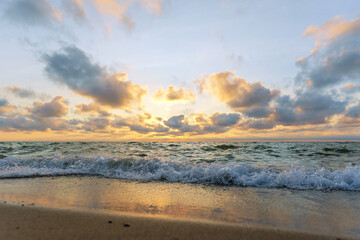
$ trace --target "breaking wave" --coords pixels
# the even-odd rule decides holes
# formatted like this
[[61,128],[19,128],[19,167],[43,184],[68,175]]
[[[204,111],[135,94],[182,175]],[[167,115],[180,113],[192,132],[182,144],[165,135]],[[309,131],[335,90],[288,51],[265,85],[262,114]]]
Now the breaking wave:
[[228,165],[216,163],[206,164],[197,164],[174,161],[167,161],[159,159],[122,159],[111,157],[95,156],[97,157],[74,157],[55,156],[51,157],[30,157],[26,158],[8,157],[0,159],[0,178],[8,178],[73,175],[87,175],[100,176],[117,179],[124,179],[146,181],[160,181],[190,183],[228,185],[250,187],[280,188],[326,190],[335,190],[360,191],[360,166],[354,165],[348,165],[345,169],[337,170],[332,170],[321,168],[310,170],[305,170],[304,168],[293,166],[285,170],[279,170],[268,167],[255,167],[244,164],[236,164]]

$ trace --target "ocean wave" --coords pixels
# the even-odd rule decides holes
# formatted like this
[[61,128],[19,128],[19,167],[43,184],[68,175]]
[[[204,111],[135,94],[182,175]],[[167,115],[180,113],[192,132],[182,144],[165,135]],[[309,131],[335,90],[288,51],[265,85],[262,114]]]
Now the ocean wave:
[[295,166],[290,167],[285,170],[279,170],[268,167],[255,167],[244,164],[235,164],[229,165],[216,163],[204,164],[197,164],[174,161],[169,161],[158,159],[120,159],[112,157],[97,156],[95,157],[74,157],[54,156],[52,157],[30,157],[26,158],[8,157],[0,159],[0,178],[10,178],[65,175],[92,175],[101,176],[109,178],[137,180],[144,181],[160,181],[190,183],[211,184],[252,187],[279,188],[326,190],[360,191],[360,166],[354,165],[348,165],[345,169],[337,170],[332,170],[321,168],[310,170]]

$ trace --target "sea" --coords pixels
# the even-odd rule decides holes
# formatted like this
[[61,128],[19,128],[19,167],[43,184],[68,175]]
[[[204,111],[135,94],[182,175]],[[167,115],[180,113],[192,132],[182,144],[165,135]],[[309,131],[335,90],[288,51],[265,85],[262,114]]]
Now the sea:
[[123,179],[144,182],[169,182],[224,186],[266,188],[281,188],[301,190],[332,191],[360,191],[360,142],[0,142],[0,178],[34,178],[42,176],[97,176],[113,179]]
[[0,204],[13,204],[21,206],[66,209],[114,214],[138,214],[149,217],[159,217],[240,225],[246,227],[279,229],[340,237],[342,239],[353,238],[360,239],[360,142],[0,142]]

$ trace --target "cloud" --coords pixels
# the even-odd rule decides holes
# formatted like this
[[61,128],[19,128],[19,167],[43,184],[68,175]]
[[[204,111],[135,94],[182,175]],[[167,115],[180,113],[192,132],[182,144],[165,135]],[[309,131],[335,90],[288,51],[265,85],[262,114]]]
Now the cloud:
[[322,124],[327,122],[330,117],[336,114],[340,114],[344,112],[347,104],[347,102],[345,101],[338,100],[333,97],[334,93],[331,94],[327,93],[323,93],[309,89],[303,91],[296,91],[296,95],[294,99],[287,95],[280,97],[277,100],[274,114],[272,115],[272,119],[284,125],[294,125],[317,124]]
[[[6,101],[0,100],[0,130],[12,132],[13,131],[46,131],[51,130],[58,131],[62,131],[64,130],[69,131],[73,130],[73,126],[69,122],[69,121],[62,118],[67,112],[66,101],[64,97],[59,96],[48,102],[42,102],[38,101],[34,103],[32,107],[19,108],[15,109],[11,104]],[[3,107],[10,107],[11,111],[4,112],[6,113],[1,115]]]
[[340,90],[343,92],[348,94],[352,94],[355,93],[360,92],[360,85],[351,84],[347,84]]
[[6,91],[15,95],[21,98],[32,98],[36,97],[36,93],[33,90],[23,89],[17,86],[8,86],[10,87],[5,87]]
[[174,116],[165,121],[164,122],[165,125],[173,129],[179,130],[179,131],[183,133],[188,132],[200,132],[200,129],[198,125],[193,125],[189,124],[188,120],[186,119],[184,115],[177,115],[179,116]]
[[232,129],[232,128],[236,128],[236,125],[242,117],[239,114],[235,113],[214,113],[213,115],[207,118],[204,114],[199,114],[195,116],[195,120],[199,125],[201,129],[198,133],[198,134],[219,133],[223,133],[228,131]]
[[165,1],[161,0],[139,0],[140,5],[147,10],[148,13],[153,14],[161,15],[163,11],[162,4]]
[[165,132],[169,136],[181,136],[189,134],[192,135],[200,135],[212,133],[223,133],[235,128],[241,117],[236,113],[216,113],[209,117],[204,114],[195,114],[193,118],[189,118],[184,115],[176,115],[164,120],[162,118],[154,117],[150,114],[146,113],[147,114],[137,114],[136,116],[126,117],[117,116],[112,123],[112,127],[117,128],[128,127],[132,131],[142,134],[156,134],[156,136],[165,136]]
[[183,115],[176,115],[164,120],[162,118],[154,117],[150,114],[146,113],[147,114],[138,114],[135,116],[125,117],[117,116],[112,123],[112,127],[117,128],[128,127],[132,131],[142,134],[154,134],[157,136],[165,136],[165,132],[169,136],[181,136],[189,134],[192,135],[200,135],[212,133],[222,133],[230,130],[236,126],[240,119],[240,115],[236,113],[216,113],[209,117],[204,114],[195,114],[194,119],[186,117]]
[[84,104],[79,104],[75,106],[76,108],[76,113],[81,114],[100,114],[104,116],[110,116],[111,114],[106,111],[99,105],[94,103],[86,104],[82,103]]
[[360,18],[349,21],[343,20],[339,17],[336,17],[319,26],[311,26],[305,31],[304,35],[308,37],[315,37],[315,48],[309,56],[301,58],[296,63],[300,70],[296,77],[296,82],[300,83],[304,83],[315,88],[322,88],[338,84],[344,82],[350,83],[356,81],[360,78],[360,41],[358,40],[360,37]]
[[72,126],[66,120],[59,118],[49,118],[33,119],[21,114],[17,114],[19,115],[6,117],[4,118],[0,118],[0,130],[3,131],[13,132],[14,131],[46,131],[50,130],[59,131],[66,131],[68,132],[72,130]]
[[193,135],[199,135],[213,133],[221,133],[226,132],[235,127],[239,121],[241,117],[238,113],[228,113],[230,114],[222,113],[215,113],[209,117],[202,113],[200,114],[195,114],[193,117],[193,123],[191,123],[191,119],[188,118],[183,115],[172,116],[167,120],[163,123],[171,129],[170,134],[178,135],[180,134],[189,133]]
[[80,122],[81,124],[81,125],[80,129],[89,132],[94,132],[105,131],[109,132],[109,128],[111,124],[111,120],[107,117],[103,116],[95,118],[90,118],[84,121]]
[[248,117],[253,118],[265,118],[267,117],[274,112],[274,111],[273,107],[263,106],[259,106],[261,107],[255,107],[247,109],[242,111],[242,113],[246,114]]
[[94,5],[97,11],[103,14],[116,18],[122,24],[130,30],[134,28],[135,24],[134,20],[128,15],[129,9],[133,3],[137,3],[146,10],[149,14],[156,14],[160,15],[162,12],[162,0],[127,0],[123,1],[109,0],[94,0]]
[[31,113],[36,117],[39,118],[60,117],[66,115],[68,111],[67,102],[65,98],[61,96],[56,96],[52,101],[48,102],[44,102],[38,101],[33,104],[33,107],[29,107],[28,110]]
[[253,129],[261,130],[270,129],[274,128],[276,126],[276,122],[271,120],[265,119],[247,119],[240,123],[239,126],[240,127],[244,130]]
[[339,118],[337,123],[336,126],[336,127],[341,128],[346,128],[355,129],[356,134],[358,132],[357,129],[359,129],[360,125],[360,105],[359,103],[356,105],[348,108],[344,115]]
[[[135,26],[135,22],[131,16],[132,11],[135,9],[144,9],[148,14],[155,15],[161,15],[163,11],[163,0],[81,0],[63,0],[59,1],[43,0],[9,0],[5,7],[4,16],[10,21],[23,26],[29,26],[56,27],[58,30],[60,25],[54,25],[54,23],[60,22],[64,19],[68,20],[69,17],[76,21],[81,22],[88,21],[90,22],[95,20],[87,17],[87,10],[92,13],[97,12],[100,16],[101,22],[108,32],[112,27],[105,22],[111,18],[117,19],[120,24],[124,26],[129,30],[133,29]],[[61,1],[61,5],[57,3]]]
[[127,14],[127,12],[129,8],[129,1],[124,1],[118,2],[115,0],[94,0],[94,4],[98,12],[117,18],[121,24],[122,23],[125,27],[126,26],[129,30],[135,27],[135,23]]
[[169,128],[159,123],[160,120],[161,122],[161,118],[154,118],[152,121],[152,115],[147,113],[143,114],[138,114],[135,116],[126,118],[118,116],[117,117],[115,121],[113,122],[112,126],[118,128],[124,127],[128,127],[131,131],[134,131],[143,134],[152,133],[150,132],[157,133],[165,133],[169,131]]
[[61,51],[50,54],[44,54],[43,59],[46,64],[45,71],[51,79],[67,86],[75,92],[83,96],[91,98],[98,104],[115,108],[132,108],[135,103],[139,108],[143,96],[148,92],[138,84],[134,84],[130,81],[128,81],[126,73],[120,73],[110,74],[105,67],[102,67],[96,63],[93,63],[92,59],[83,51],[75,46],[69,46],[62,49]]
[[360,104],[357,105],[352,107],[348,109],[347,113],[346,111],[346,116],[349,117],[356,118],[360,118]]
[[18,97],[23,98],[40,98],[41,100],[45,100],[51,98],[49,95],[42,93],[40,94],[30,89],[25,89],[14,85],[15,86],[9,86],[4,88],[8,93],[13,94]]
[[310,26],[304,31],[303,35],[307,37],[315,37],[315,48],[328,45],[335,41],[336,39],[345,35],[351,35],[358,32],[360,28],[360,18],[349,21],[343,19],[339,16],[337,16],[332,19],[326,22],[320,26]]
[[15,106],[14,106],[7,101],[6,99],[1,99],[0,97],[0,116],[11,113],[15,111]]
[[196,98],[194,94],[189,90],[186,90],[183,88],[176,89],[174,86],[168,86],[168,89],[166,90],[160,89],[154,94],[154,98],[158,100],[169,101],[183,101],[194,102]]
[[16,23],[23,25],[44,26],[51,24],[52,22],[61,21],[62,17],[61,13],[56,9],[52,6],[48,0],[12,0],[7,7],[4,14],[8,19]]
[[212,125],[222,127],[227,127],[235,125],[240,119],[241,118],[239,114],[233,113],[225,114],[227,113],[215,113],[210,117]]
[[239,77],[235,76],[234,72],[226,71],[223,72],[215,73],[199,81],[199,87],[201,92],[206,90],[216,97],[222,102],[226,103],[230,108],[236,111],[240,111],[245,113],[249,113],[256,109],[263,108],[268,106],[270,102],[280,95],[280,91],[277,89],[271,90],[263,86],[260,82],[250,83]]
[[83,0],[62,0],[62,2],[63,8],[65,13],[71,16],[76,20],[78,20],[82,21],[86,19],[86,11],[83,6]]
[[5,99],[0,99],[0,106],[2,107],[8,105],[8,101]]

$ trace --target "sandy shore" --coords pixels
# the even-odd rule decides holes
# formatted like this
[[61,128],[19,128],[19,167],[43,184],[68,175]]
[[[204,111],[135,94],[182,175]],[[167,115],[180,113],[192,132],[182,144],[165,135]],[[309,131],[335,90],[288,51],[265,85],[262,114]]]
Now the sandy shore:
[[239,225],[219,223],[213,223],[201,221],[191,221],[179,220],[157,217],[150,217],[99,213],[95,211],[81,211],[64,209],[46,208],[26,205],[25,206],[5,203],[0,203],[0,239],[14,240],[25,239],[51,239],[55,240],[74,239],[152,239],[224,239],[304,239],[340,239],[335,237],[275,229],[265,229],[244,227]]
[[360,192],[344,192],[296,191],[284,189],[229,188],[191,184],[127,181],[94,177],[56,177],[5,179],[0,180],[0,240],[25,239],[219,239],[360,239]]

